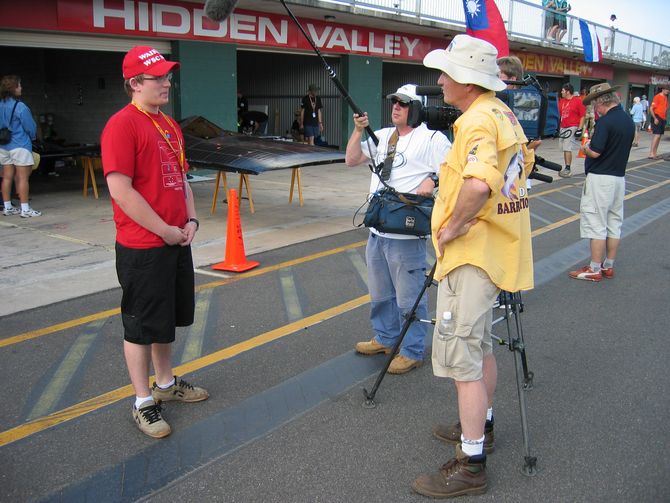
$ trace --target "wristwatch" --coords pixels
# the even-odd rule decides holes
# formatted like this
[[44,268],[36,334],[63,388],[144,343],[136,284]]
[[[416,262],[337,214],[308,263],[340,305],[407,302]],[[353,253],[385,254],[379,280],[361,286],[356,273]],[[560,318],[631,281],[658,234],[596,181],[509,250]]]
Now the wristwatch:
[[187,221],[187,223],[194,222],[196,225],[196,231],[199,230],[199,220],[195,218],[189,218]]
[[433,181],[435,187],[436,189],[439,185],[439,178],[437,174],[433,173],[428,177]]

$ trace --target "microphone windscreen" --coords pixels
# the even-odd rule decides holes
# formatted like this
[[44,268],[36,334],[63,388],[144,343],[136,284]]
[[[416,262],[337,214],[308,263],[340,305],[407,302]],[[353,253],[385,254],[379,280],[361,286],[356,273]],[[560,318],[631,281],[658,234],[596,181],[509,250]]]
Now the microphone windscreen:
[[204,8],[206,14],[209,19],[219,22],[228,18],[232,12],[237,2],[236,0],[206,0]]
[[443,94],[441,86],[416,86],[416,94],[423,96],[440,96]]

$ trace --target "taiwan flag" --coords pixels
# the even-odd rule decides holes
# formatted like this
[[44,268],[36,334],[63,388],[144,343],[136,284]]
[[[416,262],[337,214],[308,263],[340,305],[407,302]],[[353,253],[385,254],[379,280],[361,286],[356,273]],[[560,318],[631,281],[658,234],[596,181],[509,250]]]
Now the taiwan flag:
[[495,4],[494,0],[463,0],[466,23],[466,33],[471,36],[477,38],[487,41],[496,47],[498,51],[498,57],[509,56],[509,47],[506,29],[499,11]]

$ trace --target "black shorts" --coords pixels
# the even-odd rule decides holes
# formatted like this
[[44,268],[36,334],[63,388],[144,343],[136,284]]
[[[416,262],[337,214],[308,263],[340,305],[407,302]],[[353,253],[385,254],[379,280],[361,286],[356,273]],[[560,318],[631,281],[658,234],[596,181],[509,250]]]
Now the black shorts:
[[651,123],[652,133],[656,135],[663,135],[665,131],[666,124],[666,120],[660,119],[659,117],[658,124],[655,124],[655,122],[652,118]]
[[124,340],[135,344],[148,345],[154,343],[170,343],[175,341],[175,326],[188,326],[193,323],[195,302],[193,261],[190,247],[173,246],[145,249],[128,248],[116,242],[116,264],[117,274],[122,290],[121,312],[124,329]]

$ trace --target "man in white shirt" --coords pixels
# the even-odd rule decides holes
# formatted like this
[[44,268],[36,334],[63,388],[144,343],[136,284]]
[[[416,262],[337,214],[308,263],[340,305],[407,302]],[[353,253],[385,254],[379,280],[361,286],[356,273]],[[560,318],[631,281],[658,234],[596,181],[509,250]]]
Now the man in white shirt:
[[[422,103],[416,92],[416,84],[407,84],[388,96],[392,103],[392,126],[374,132],[380,142],[376,147],[371,139],[362,142],[362,135],[369,123],[367,114],[353,116],[355,128],[348,142],[346,150],[346,165],[351,166],[371,164],[378,166],[386,161],[390,170],[389,179],[384,181],[399,192],[412,193],[431,197],[437,185],[439,167],[446,157],[451,145],[445,135],[438,131],[431,131],[423,123],[415,127],[408,125],[409,107],[420,107]],[[423,286],[426,269],[426,245],[429,234],[425,236],[385,233],[371,226],[366,251],[366,258],[368,270],[368,285],[371,298],[371,323],[375,335],[371,340],[357,343],[355,351],[367,355],[390,353],[398,338],[405,320],[404,316],[411,310]],[[428,328],[425,323],[415,322],[409,326],[398,353],[389,367],[388,373],[403,374],[422,365]],[[425,293],[415,313],[418,319],[426,319],[428,315],[427,297]],[[370,186],[371,195],[384,187],[379,176],[373,173]]]

